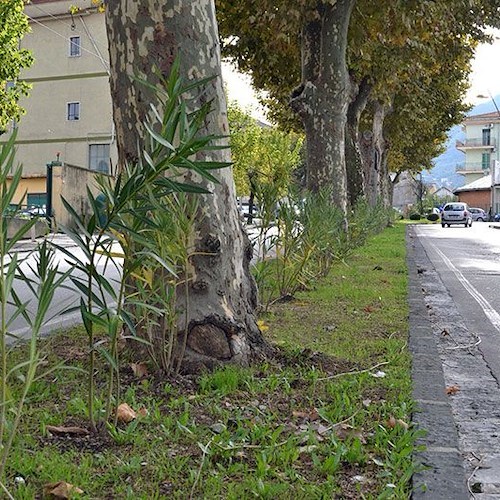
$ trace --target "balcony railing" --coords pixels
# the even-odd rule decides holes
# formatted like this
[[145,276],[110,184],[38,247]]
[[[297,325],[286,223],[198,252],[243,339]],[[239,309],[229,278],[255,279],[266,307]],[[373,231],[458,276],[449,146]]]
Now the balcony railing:
[[489,140],[484,140],[480,138],[475,138],[473,139],[466,139],[462,141],[456,141],[456,145],[457,149],[474,148],[483,148],[487,149],[491,148],[495,148],[496,142],[494,138],[490,138]]
[[456,172],[459,173],[487,172],[490,168],[490,164],[484,164],[481,162],[471,162],[467,163],[463,162],[456,165]]

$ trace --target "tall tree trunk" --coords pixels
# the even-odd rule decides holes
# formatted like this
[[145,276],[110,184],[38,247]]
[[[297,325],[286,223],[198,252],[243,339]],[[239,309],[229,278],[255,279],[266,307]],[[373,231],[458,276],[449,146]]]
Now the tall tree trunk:
[[359,125],[361,116],[367,104],[369,96],[371,91],[371,87],[365,78],[359,85],[352,85],[351,87],[354,95],[351,99],[347,112],[346,135],[346,164],[347,186],[348,200],[350,207],[354,207],[359,199],[366,196],[364,167],[359,135]]
[[367,139],[364,146],[365,150],[365,172],[367,199],[370,206],[376,206],[380,193],[380,182],[382,173],[384,145],[383,128],[385,113],[385,106],[380,101],[375,101],[374,104],[372,130],[371,134],[365,134],[366,138],[370,137],[370,144]]
[[377,147],[379,148],[380,154],[380,163],[378,191],[378,199],[384,208],[388,208],[392,206],[392,184],[388,164],[388,160],[390,144],[385,138],[384,131],[385,130],[384,125],[385,120],[390,113],[392,113],[393,108],[392,103],[388,104],[376,103],[376,111],[379,115],[379,125],[377,128],[377,133],[379,136],[376,140]]
[[332,202],[345,213],[347,204],[345,153],[345,129],[350,80],[346,62],[347,34],[351,15],[355,0],[337,0],[334,5],[319,0],[317,9],[318,17],[304,25],[302,37],[302,85],[292,94],[291,105],[301,118],[305,127],[307,154],[307,172],[306,176],[307,188],[314,192],[324,188],[332,188]]
[[[106,12],[111,68],[111,87],[120,161],[136,162],[144,141],[145,130],[142,126],[150,110],[150,103],[160,106],[154,94],[131,77],[135,73],[155,84],[153,66],[158,67],[162,74],[167,75],[176,56],[180,54],[182,75],[186,81],[211,76],[217,77],[192,93],[192,107],[197,107],[211,100],[213,110],[206,119],[201,134],[228,135],[226,105],[221,76],[219,40],[213,0],[166,0],[159,2],[152,0],[108,0]],[[257,301],[256,287],[249,270],[249,264],[252,257],[252,247],[242,228],[238,216],[232,170],[224,169],[217,172],[219,184],[192,178],[188,181],[203,184],[212,193],[201,197],[194,236],[196,254],[191,260],[193,277],[189,287],[189,312],[187,324],[180,324],[180,328],[187,331],[187,348],[183,365],[189,369],[210,366],[223,362],[245,364],[267,347],[254,320]],[[198,156],[198,160],[229,161],[229,150],[207,152]]]

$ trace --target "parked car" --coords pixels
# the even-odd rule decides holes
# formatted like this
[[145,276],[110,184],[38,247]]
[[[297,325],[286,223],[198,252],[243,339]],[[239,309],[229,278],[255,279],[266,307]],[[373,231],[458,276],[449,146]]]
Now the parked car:
[[489,219],[488,213],[483,210],[484,209],[478,208],[473,207],[468,209],[471,213],[473,222],[474,221],[478,221],[482,222],[490,220]]
[[451,203],[447,203],[443,208],[441,215],[441,223],[442,227],[449,226],[456,224],[464,224],[466,228],[472,226],[472,215],[467,204],[462,202],[453,202]]

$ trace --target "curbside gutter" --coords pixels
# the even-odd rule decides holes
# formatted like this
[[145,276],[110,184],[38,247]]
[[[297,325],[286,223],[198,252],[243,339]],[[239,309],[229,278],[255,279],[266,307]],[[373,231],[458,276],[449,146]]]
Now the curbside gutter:
[[464,500],[469,499],[458,441],[458,436],[449,402],[446,395],[442,365],[428,315],[418,271],[419,267],[432,267],[423,247],[418,239],[412,226],[408,226],[406,234],[408,277],[409,323],[409,347],[412,357],[413,398],[416,403],[417,410],[411,418],[418,428],[426,430],[426,435],[418,439],[416,445],[424,445],[426,450],[415,453],[414,460],[425,468],[413,476],[413,489],[412,498],[418,500]]

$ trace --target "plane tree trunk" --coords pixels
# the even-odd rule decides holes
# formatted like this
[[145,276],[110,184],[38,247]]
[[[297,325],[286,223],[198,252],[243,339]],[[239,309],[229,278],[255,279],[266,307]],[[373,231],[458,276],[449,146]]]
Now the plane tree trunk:
[[355,0],[337,0],[334,4],[318,1],[317,16],[305,24],[302,35],[302,82],[292,95],[291,106],[300,117],[304,126],[306,137],[307,167],[306,182],[308,190],[315,192],[326,187],[331,189],[333,203],[346,214],[347,203],[345,151],[345,130],[350,81],[346,61],[347,34],[350,19]]
[[367,104],[371,89],[369,84],[365,78],[359,85],[353,85],[353,96],[349,105],[347,113],[346,134],[346,164],[347,184],[348,202],[351,207],[355,206],[358,200],[366,196],[365,175],[359,135],[359,127],[361,116]]
[[[217,76],[207,84],[192,91],[190,106],[196,108],[208,101],[212,101],[212,111],[206,119],[200,134],[228,135],[226,104],[221,76],[219,40],[213,0],[166,0],[159,2],[152,0],[109,0],[106,4],[106,19],[108,34],[111,70],[111,90],[114,107],[114,117],[120,162],[136,162],[144,141],[145,131],[142,125],[150,112],[150,103],[160,106],[154,94],[131,77],[136,74],[151,82],[156,83],[152,69],[156,66],[164,76],[168,75],[174,59],[180,54],[181,73],[185,81],[196,80],[210,76]],[[249,268],[252,252],[252,247],[242,228],[238,215],[232,171],[228,168],[216,172],[220,184],[192,178],[186,180],[204,185],[212,194],[201,196],[193,237],[196,255],[191,260],[193,278],[189,286],[189,307],[187,324],[179,324],[180,331],[187,329],[187,347],[183,363],[186,371],[227,362],[245,364],[268,349],[256,323],[257,290]],[[230,154],[228,149],[197,154],[197,160],[230,161]],[[185,299],[181,296],[178,304],[183,304]]]

